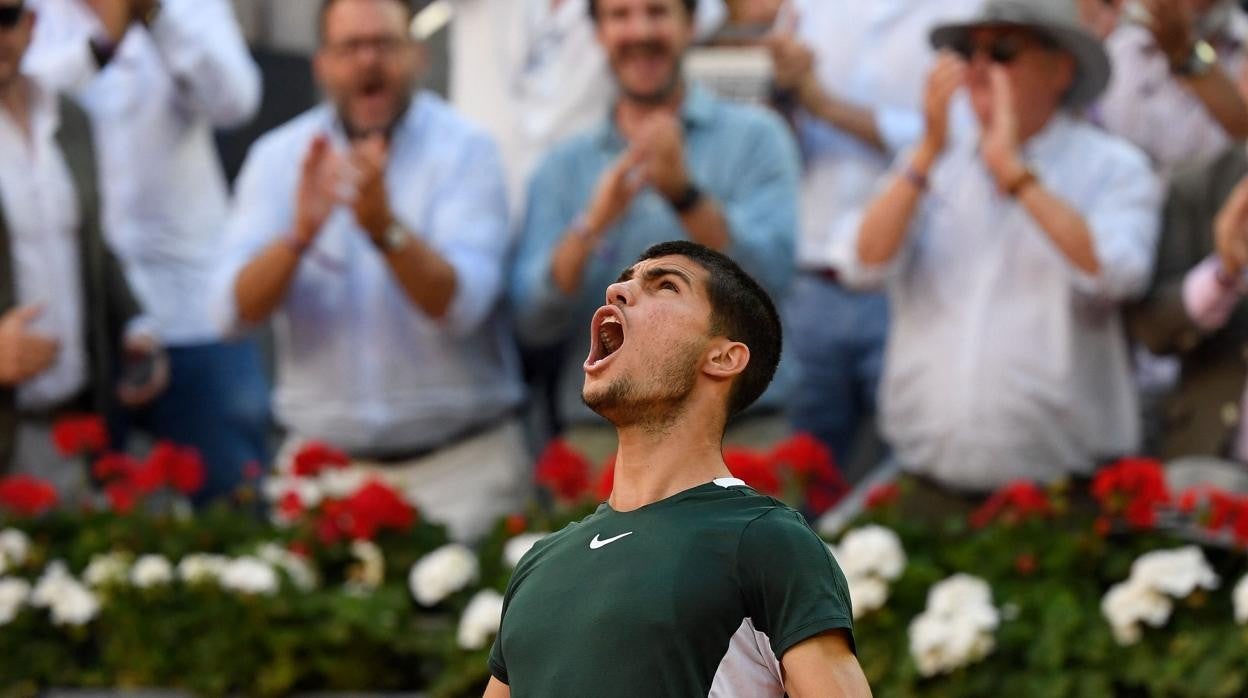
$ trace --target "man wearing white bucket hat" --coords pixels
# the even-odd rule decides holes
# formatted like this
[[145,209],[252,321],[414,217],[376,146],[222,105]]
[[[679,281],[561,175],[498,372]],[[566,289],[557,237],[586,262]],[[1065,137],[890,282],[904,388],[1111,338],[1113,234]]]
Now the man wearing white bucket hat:
[[[851,282],[886,281],[894,313],[881,392],[883,430],[903,468],[917,480],[968,495],[987,492],[1017,477],[1045,481],[1090,473],[1096,461],[1136,449],[1140,431],[1126,345],[1117,305],[1142,292],[1152,268],[1161,190],[1141,152],[1070,115],[1100,95],[1109,78],[1109,61],[1098,40],[1081,28],[1071,0],[989,0],[971,22],[938,26],[931,34],[932,45],[946,51],[932,71],[925,98],[926,133],[917,148],[897,162],[896,173],[864,211],[853,239]],[[966,89],[980,128],[955,133],[948,129],[948,103],[959,89]]]

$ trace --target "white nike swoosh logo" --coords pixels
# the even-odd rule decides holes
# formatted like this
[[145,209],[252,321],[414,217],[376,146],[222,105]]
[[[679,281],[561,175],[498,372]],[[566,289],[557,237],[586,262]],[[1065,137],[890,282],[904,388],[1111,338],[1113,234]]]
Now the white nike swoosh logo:
[[629,532],[604,540],[600,540],[597,533],[589,545],[591,550],[596,550],[612,543],[632,534],[634,532]]

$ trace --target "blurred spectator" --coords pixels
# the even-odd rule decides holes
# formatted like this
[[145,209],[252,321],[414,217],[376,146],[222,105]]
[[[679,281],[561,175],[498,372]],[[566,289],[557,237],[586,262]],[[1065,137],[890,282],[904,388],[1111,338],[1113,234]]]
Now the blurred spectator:
[[[729,253],[774,294],[781,295],[790,280],[796,222],[798,166],[796,150],[780,119],[762,109],[725,103],[681,76],[681,57],[693,38],[693,0],[599,0],[589,3],[621,97],[612,114],[598,126],[555,148],[539,167],[530,187],[529,204],[512,285],[519,335],[529,345],[543,348],[564,345],[568,355],[559,377],[559,409],[564,422],[592,425],[584,434],[612,432],[582,404],[583,362],[591,343],[586,331],[594,311],[604,303],[603,291],[648,245],[671,239],[689,239]],[[605,449],[579,443],[593,453]]]
[[1109,87],[1091,114],[1112,133],[1126,138],[1144,150],[1159,170],[1167,174],[1185,162],[1213,158],[1231,142],[1248,138],[1248,106],[1238,84],[1246,70],[1244,41],[1248,40],[1248,18],[1233,0],[1131,0],[1121,3],[1121,19],[1106,41],[1113,69]]
[[[18,70],[30,41],[36,17],[20,0],[0,0],[0,154],[0,282],[0,471],[31,473],[55,485],[64,501],[76,502],[87,489],[87,477],[79,458],[65,458],[52,449],[51,422],[69,411],[104,411],[119,400],[133,407],[155,398],[168,382],[168,361],[150,332],[143,331],[138,308],[118,263],[102,239],[97,174],[90,122],[81,108]],[[123,354],[151,369],[142,380],[114,383]]]
[[[589,0],[455,0],[456,17],[452,25],[450,96],[454,105],[467,117],[485,126],[498,141],[506,167],[513,212],[522,210],[525,186],[537,162],[553,145],[584,130],[605,118],[615,91],[606,60],[595,36],[595,27],[588,14]],[[726,13],[722,0],[699,0],[696,25],[699,35],[710,34],[723,20]]]
[[241,329],[274,317],[279,380],[274,409],[289,433],[288,451],[304,440],[321,440],[346,449],[362,469],[381,473],[412,495],[432,519],[448,523],[456,537],[468,538],[524,502],[527,453],[514,413],[522,397],[508,330],[498,310],[510,244],[502,170],[494,144],[433,94],[415,91],[424,63],[422,48],[406,31],[412,12],[402,0],[338,0],[325,3],[315,73],[329,101],[263,137],[252,149],[239,180],[236,205],[227,232],[222,301],[226,323]]
[[227,212],[228,191],[213,141],[213,128],[238,125],[250,119],[260,100],[260,76],[247,51],[228,0],[40,0],[35,40],[26,63],[31,71],[58,86],[74,90],[96,122],[101,167],[104,229],[122,262],[140,301],[155,319],[158,332],[171,349],[172,381],[168,391],[136,420],[155,435],[198,448],[209,467],[206,486],[197,496],[206,500],[232,492],[243,479],[247,464],[267,461],[268,387],[256,344],[225,342],[211,320],[207,293]]
[[[939,26],[931,35],[933,45],[960,53],[939,58],[925,95],[926,128],[922,141],[865,211],[856,244],[855,279],[887,278],[893,315],[881,394],[882,428],[902,467],[932,491],[986,492],[1017,478],[1051,481],[1067,474],[1088,474],[1099,459],[1130,452],[1138,446],[1139,426],[1127,348],[1117,304],[1144,291],[1153,260],[1161,191],[1144,157],[1133,148],[1070,115],[1097,97],[1108,79],[1109,64],[1099,41],[1079,27],[1074,5],[1067,0],[989,0],[976,22]],[[947,131],[948,102],[964,84],[981,129],[965,134]]]
[[776,83],[786,104],[796,106],[795,120],[806,165],[803,177],[801,235],[798,247],[799,274],[785,311],[790,350],[802,372],[787,408],[795,429],[812,433],[825,442],[843,464],[850,462],[850,451],[862,422],[874,413],[888,322],[887,302],[883,294],[859,292],[843,287],[839,279],[845,245],[834,246],[833,231],[868,201],[899,150],[916,142],[922,131],[921,103],[924,78],[934,56],[925,39],[931,28],[940,21],[969,16],[979,0],[944,1],[881,0],[866,4],[801,0],[792,4],[797,18],[796,33],[782,31],[768,39],[776,66]]
[[1164,214],[1157,269],[1147,296],[1128,313],[1132,334],[1156,353],[1180,356],[1183,366],[1177,390],[1165,402],[1161,455],[1167,458],[1190,455],[1229,457],[1248,463],[1248,429],[1244,429],[1244,387],[1248,372],[1248,305],[1242,301],[1248,288],[1243,274],[1248,267],[1248,161],[1243,146],[1236,146],[1208,164],[1180,173],[1172,183]]

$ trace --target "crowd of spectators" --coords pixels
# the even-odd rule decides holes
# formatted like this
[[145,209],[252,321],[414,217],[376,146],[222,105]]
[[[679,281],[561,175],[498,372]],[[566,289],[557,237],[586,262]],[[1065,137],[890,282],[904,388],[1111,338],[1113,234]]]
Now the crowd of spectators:
[[[204,502],[231,492],[250,464],[276,464],[309,440],[343,448],[360,469],[389,477],[462,538],[526,501],[535,451],[556,434],[598,459],[614,452],[613,431],[581,403],[582,364],[591,347],[619,340],[587,331],[607,287],[651,243],[684,238],[728,253],[763,284],[784,308],[787,350],[772,389],[729,428],[729,442],[760,445],[796,429],[817,436],[855,480],[884,455],[932,497],[972,499],[1015,479],[1087,478],[1104,460],[1135,453],[1248,460],[1248,178],[1248,15],[1231,0],[455,0],[449,101],[418,88],[429,58],[409,30],[414,9],[402,0],[324,1],[312,68],[324,102],[257,140],[230,192],[211,139],[214,130],[250,120],[263,87],[228,0],[0,0],[0,460],[7,471],[35,472],[69,491],[87,486],[78,470],[45,446],[55,417],[84,409],[108,414],[119,445],[135,430],[199,448],[210,468]],[[723,52],[725,71],[765,58],[762,98],[687,77],[686,59],[699,44]],[[273,374],[267,375],[256,335],[271,329]]]

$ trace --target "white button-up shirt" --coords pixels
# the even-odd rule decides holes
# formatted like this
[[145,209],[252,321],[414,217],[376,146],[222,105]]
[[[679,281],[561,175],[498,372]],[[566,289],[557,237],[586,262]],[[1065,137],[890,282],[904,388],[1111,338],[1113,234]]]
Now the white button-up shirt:
[[77,193],[67,165],[55,139],[60,123],[57,95],[32,83],[28,140],[9,111],[0,107],[0,213],[6,223],[14,269],[17,306],[39,305],[43,313],[27,328],[30,332],[57,340],[61,348],[53,367],[17,388],[17,405],[24,409],[48,408],[70,399],[84,388],[88,376],[79,245],[80,210]]
[[802,196],[802,227],[798,250],[799,266],[810,269],[835,268],[843,265],[832,235],[845,215],[850,215],[869,198],[897,152],[921,136],[923,124],[920,108],[926,80],[934,55],[927,36],[935,25],[969,16],[982,0],[873,0],[869,2],[849,2],[842,0],[798,0],[794,3],[798,24],[797,37],[816,51],[816,74],[822,87],[838,98],[873,111],[877,127],[889,151],[884,153],[851,135],[808,115],[798,114],[798,135],[806,162]]
[[[299,436],[324,440],[357,453],[402,451],[432,447],[475,426],[493,423],[520,402],[522,391],[510,333],[499,310],[505,261],[512,245],[507,218],[504,180],[496,147],[482,131],[470,125],[434,95],[420,94],[396,128],[390,148],[386,181],[390,204],[398,221],[441,254],[455,270],[457,284],[447,316],[440,321],[426,316],[407,297],[381,255],[348,208],[338,207],[303,258],[285,300],[273,317],[277,354],[276,415]],[[336,149],[348,148],[332,108],[324,104],[264,136],[252,148],[238,181],[236,205],[227,229],[225,258],[216,287],[218,317],[224,327],[239,331],[233,288],[238,272],[268,246],[291,233],[301,164],[313,138],[328,132]]]
[[855,281],[879,273],[887,280],[893,318],[881,391],[883,430],[904,468],[965,490],[990,490],[1018,477],[1048,482],[1068,472],[1087,473],[1099,458],[1128,453],[1139,446],[1140,427],[1127,347],[1118,304],[1145,291],[1154,259],[1162,191],[1144,156],[1131,146],[1088,125],[1061,114],[1024,146],[1024,157],[1045,187],[1080,213],[1090,229],[1101,271],[1095,278],[1080,271],[1065,258],[1021,204],[1002,195],[978,153],[978,133],[957,138],[930,173],[930,190],[923,198],[902,250],[885,269],[854,269]]
[[[1145,151],[1160,172],[1168,174],[1184,163],[1197,161],[1214,156],[1230,144],[1228,135],[1199,99],[1171,75],[1167,58],[1157,48],[1150,30],[1135,24],[1122,24],[1104,42],[1113,67],[1111,79],[1106,91],[1091,113],[1107,130],[1130,141]],[[1218,51],[1220,64],[1235,81],[1244,67],[1244,42],[1248,40],[1248,18],[1236,7],[1223,37],[1213,40]]]
[[206,295],[227,214],[228,190],[213,140],[213,128],[240,125],[258,109],[261,91],[260,76],[241,35],[229,0],[167,0],[151,28],[131,27],[105,70],[97,71],[87,40],[98,31],[98,19],[77,0],[42,0],[31,3],[37,14],[35,38],[25,62],[27,69],[61,88],[72,88],[95,120],[106,236],[125,267],[132,288],[168,344],[178,346],[217,340]]

